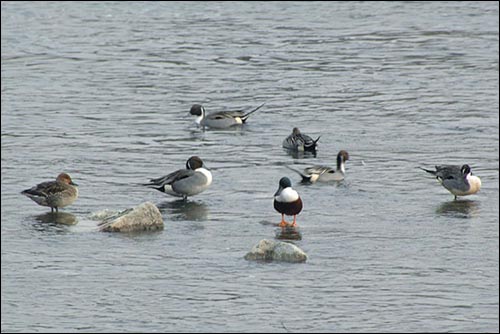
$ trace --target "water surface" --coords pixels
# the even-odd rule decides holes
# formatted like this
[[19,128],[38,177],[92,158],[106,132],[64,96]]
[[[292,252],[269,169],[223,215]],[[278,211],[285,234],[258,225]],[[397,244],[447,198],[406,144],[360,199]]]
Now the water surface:
[[[2,180],[1,233],[2,251],[2,332],[230,332],[376,332],[498,332],[499,201],[498,2],[268,2],[264,3],[130,2],[2,2],[2,103],[1,107]],[[280,215],[273,210],[272,197],[282,176],[290,176],[305,205],[298,219],[303,238],[294,242],[310,255],[305,264],[251,263],[242,258],[261,238],[273,238]],[[213,171],[212,188],[185,203],[139,185],[182,167],[191,155],[199,155]],[[161,209],[166,229],[155,233],[127,235],[99,233],[90,215],[101,210],[122,210],[145,201],[152,201]],[[19,193],[24,189],[55,176],[65,170],[80,186],[80,199],[55,217]],[[443,164],[469,164],[484,183],[480,193],[458,201],[419,167]],[[193,103],[202,103],[208,111],[250,108],[266,103],[240,130],[199,130],[187,113]],[[350,153],[345,183],[321,185],[299,185],[300,177],[284,166],[300,168],[314,164],[334,165],[337,152],[343,148]],[[312,136],[322,135],[317,157],[288,155],[280,145],[295,125]]]

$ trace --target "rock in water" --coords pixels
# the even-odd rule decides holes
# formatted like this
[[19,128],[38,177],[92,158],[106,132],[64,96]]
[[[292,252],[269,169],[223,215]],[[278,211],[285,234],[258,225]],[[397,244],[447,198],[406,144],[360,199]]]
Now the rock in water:
[[105,220],[98,224],[100,231],[109,232],[129,232],[150,231],[161,230],[164,226],[163,218],[158,208],[152,202],[145,202],[132,209],[128,209],[106,218]]
[[295,245],[291,243],[287,242],[269,240],[267,239],[263,239],[256,245],[253,248],[250,252],[246,254],[244,258],[247,260],[258,261],[278,261],[295,263],[304,262],[307,260],[307,256],[305,252]]

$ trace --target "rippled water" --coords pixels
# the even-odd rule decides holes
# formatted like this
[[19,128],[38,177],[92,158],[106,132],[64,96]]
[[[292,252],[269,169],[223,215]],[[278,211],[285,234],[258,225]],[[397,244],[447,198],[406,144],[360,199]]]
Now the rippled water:
[[[238,3],[2,2],[2,104],[1,311],[2,332],[217,331],[295,332],[498,331],[499,201],[498,2],[360,2]],[[310,259],[304,264],[246,262],[243,257],[261,238],[273,238],[280,216],[272,208],[272,196],[284,175],[291,177],[305,204],[298,220],[304,239],[294,242],[307,252]],[[199,155],[212,170],[215,179],[210,189],[184,203],[139,184],[182,167],[190,155]],[[158,204],[166,224],[163,232],[129,235],[100,233],[90,215],[99,210],[121,210],[148,200]],[[80,199],[54,218],[19,192],[41,181],[53,179],[61,171],[68,172],[80,186]],[[484,183],[480,193],[457,201],[431,177],[416,167],[446,163],[469,164]],[[187,114],[192,103],[203,103],[208,111],[254,107],[266,103],[242,129],[228,131],[198,130]],[[285,165],[333,164],[340,148],[350,152],[345,183],[305,186]],[[281,149],[281,143],[295,125],[312,136],[322,135],[317,156],[294,157]]]

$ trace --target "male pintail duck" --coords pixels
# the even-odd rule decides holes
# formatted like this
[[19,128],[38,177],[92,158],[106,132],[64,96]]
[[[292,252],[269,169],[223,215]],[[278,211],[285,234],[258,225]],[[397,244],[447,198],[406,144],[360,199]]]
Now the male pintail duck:
[[200,193],[206,190],[212,182],[212,175],[210,171],[204,167],[203,161],[198,156],[192,156],[187,160],[185,169],[181,169],[162,177],[150,180],[150,183],[143,185],[148,186],[173,196],[182,197],[185,201],[188,196],[192,196]]
[[419,167],[421,169],[435,176],[440,183],[451,193],[457,198],[457,196],[465,196],[477,193],[481,187],[481,182],[480,178],[472,174],[470,166],[466,164],[461,166],[455,165],[449,165],[435,166],[435,171],[426,169]]
[[57,177],[55,181],[49,181],[41,183],[29,189],[23,190],[21,194],[25,195],[40,205],[50,207],[52,213],[55,209],[57,213],[59,208],[65,207],[73,203],[78,198],[78,185],[74,183],[69,175],[65,173],[60,173]]
[[304,151],[315,151],[317,147],[317,143],[321,136],[314,140],[309,136],[302,133],[300,131],[296,126],[292,131],[292,132],[283,142],[282,146],[287,149],[292,150],[303,152]]
[[222,129],[227,128],[238,125],[244,124],[250,115],[261,108],[265,104],[262,104],[256,108],[248,112],[245,112],[241,110],[235,111],[223,111],[207,114],[204,107],[199,104],[194,104],[190,110],[190,114],[197,116],[195,123],[201,126],[206,127]]
[[327,166],[322,166],[318,165],[306,168],[301,172],[292,168],[288,166],[287,167],[292,170],[301,175],[303,183],[327,182],[334,181],[342,181],[345,177],[345,162],[349,159],[349,155],[347,151],[341,150],[337,155],[337,170]]
[[296,215],[300,213],[303,207],[302,201],[298,193],[291,187],[291,183],[290,179],[286,177],[282,177],[280,180],[278,189],[274,195],[274,206],[275,210],[281,213],[282,217],[279,226],[284,227],[289,226],[289,223],[285,222],[284,215],[294,216],[292,226],[296,226]]

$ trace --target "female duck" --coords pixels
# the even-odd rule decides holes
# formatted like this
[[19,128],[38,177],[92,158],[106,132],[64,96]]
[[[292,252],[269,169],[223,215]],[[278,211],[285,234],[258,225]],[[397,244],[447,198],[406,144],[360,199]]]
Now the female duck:
[[[300,213],[303,207],[302,201],[298,193],[291,187],[291,183],[290,178],[284,177],[280,179],[278,191],[274,194],[274,206],[275,210],[281,213],[282,217],[279,226],[285,227],[290,225],[294,227],[297,226],[296,221],[296,215]],[[284,218],[284,215],[294,216],[292,224],[287,223]]]
[[63,208],[73,203],[78,198],[78,185],[74,183],[69,175],[65,173],[60,173],[57,177],[55,181],[49,181],[41,183],[29,189],[22,191],[21,194],[25,195],[40,205],[50,207],[52,213],[55,209],[57,213],[59,208]]
[[265,104],[262,104],[256,108],[246,113],[240,110],[238,111],[223,111],[207,114],[204,107],[199,104],[194,104],[190,110],[190,114],[197,116],[195,123],[201,126],[205,127],[216,128],[220,129],[229,128],[233,126],[244,124],[250,115],[254,112],[261,108]]
[[327,166],[314,166],[305,168],[303,172],[298,171],[292,168],[287,166],[290,169],[298,173],[302,178],[302,183],[328,182],[333,181],[342,181],[345,177],[345,162],[349,159],[349,155],[347,151],[341,150],[337,155],[337,170]]
[[192,196],[200,193],[206,190],[212,184],[212,175],[210,171],[204,167],[203,161],[198,156],[192,156],[187,160],[185,169],[180,169],[162,177],[150,180],[150,183],[143,185],[148,186],[173,196],[182,197],[185,201],[188,196]]
[[436,171],[420,168],[421,169],[435,176],[440,183],[451,193],[455,196],[455,201],[458,196],[465,196],[477,193],[481,187],[481,182],[480,178],[472,174],[470,166],[466,164],[462,165],[463,166],[450,165],[435,166]]
[[321,136],[314,140],[309,136],[300,132],[300,131],[296,126],[290,135],[283,141],[282,146],[287,149],[301,152],[308,151],[315,151],[317,147],[317,143]]

